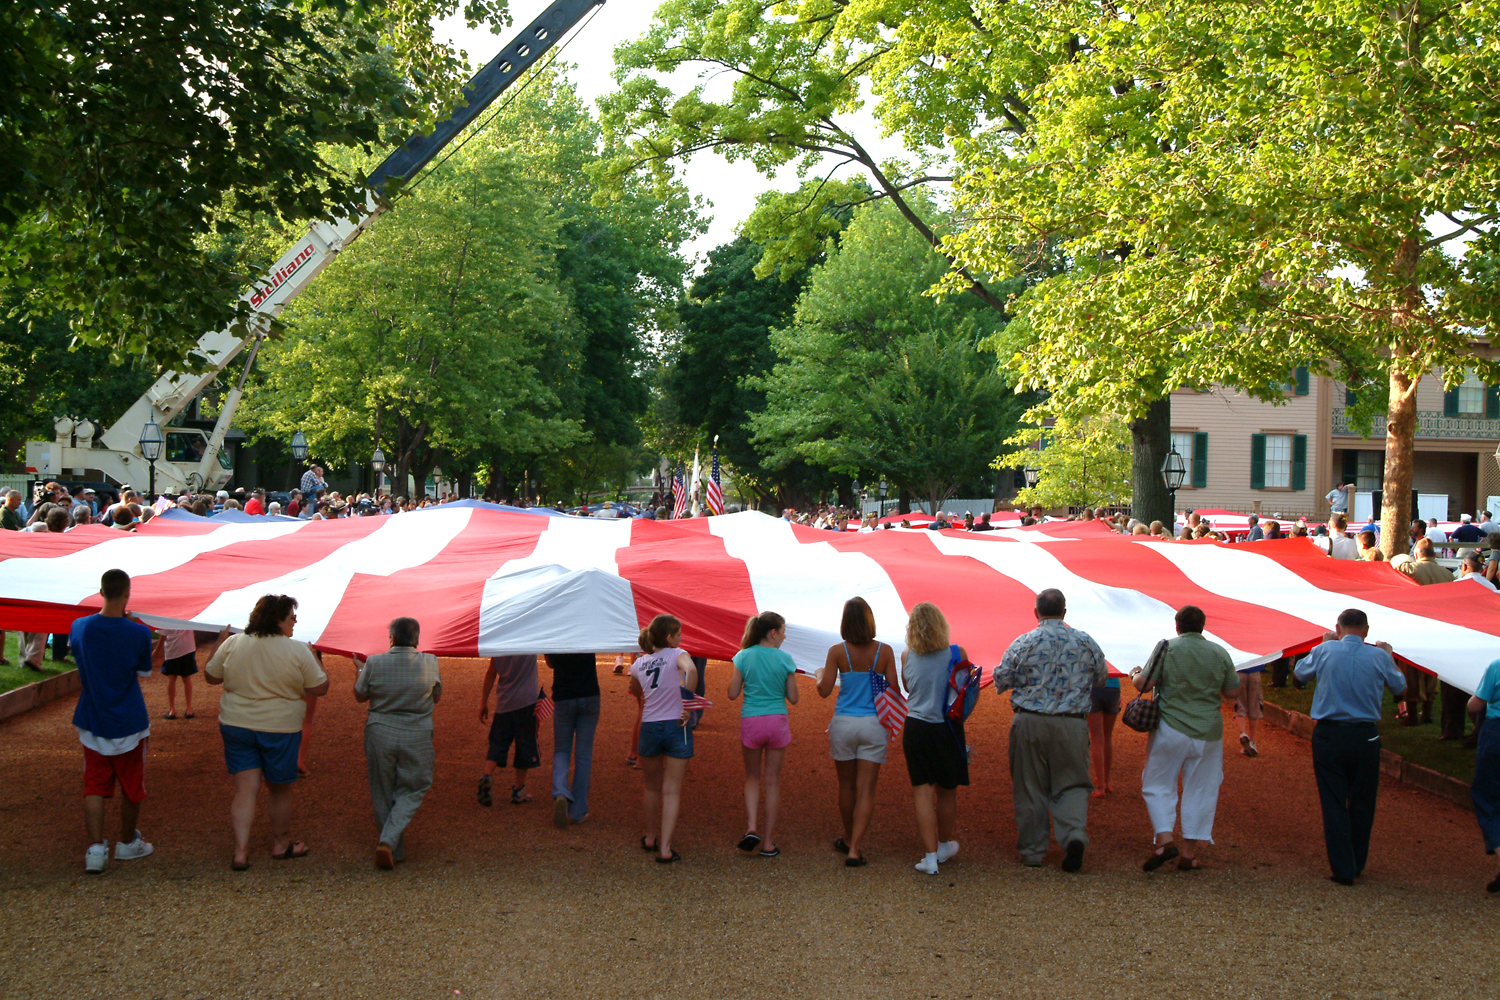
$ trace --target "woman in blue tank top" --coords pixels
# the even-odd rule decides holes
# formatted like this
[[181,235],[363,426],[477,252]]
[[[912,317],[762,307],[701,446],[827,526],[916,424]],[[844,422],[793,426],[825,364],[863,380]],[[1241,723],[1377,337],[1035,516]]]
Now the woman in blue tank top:
[[876,628],[872,610],[862,598],[854,597],[844,605],[840,633],[844,641],[830,647],[817,686],[822,698],[830,696],[837,680],[839,692],[829,730],[830,746],[839,784],[839,800],[844,836],[834,842],[835,849],[848,855],[844,863],[851,868],[867,864],[861,849],[873,812],[875,791],[880,769],[886,759],[889,734],[877,716],[875,688],[882,682],[899,691],[893,648],[875,639]]

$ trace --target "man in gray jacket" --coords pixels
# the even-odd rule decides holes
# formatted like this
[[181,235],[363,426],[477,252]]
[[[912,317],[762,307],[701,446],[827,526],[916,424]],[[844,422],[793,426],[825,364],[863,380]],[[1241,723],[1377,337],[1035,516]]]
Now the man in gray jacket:
[[441,679],[436,656],[418,652],[419,622],[402,616],[389,624],[391,648],[360,665],[354,686],[355,700],[370,703],[364,739],[372,804],[380,834],[375,856],[376,867],[388,870],[404,858],[404,832],[432,784],[434,761],[432,711],[441,695]]

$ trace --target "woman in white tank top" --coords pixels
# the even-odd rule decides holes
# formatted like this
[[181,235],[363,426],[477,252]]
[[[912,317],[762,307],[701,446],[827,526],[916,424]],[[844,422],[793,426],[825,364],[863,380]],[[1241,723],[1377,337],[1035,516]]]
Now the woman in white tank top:
[[692,731],[684,725],[690,714],[683,707],[681,689],[695,686],[697,670],[689,654],[677,647],[681,640],[682,623],[670,615],[659,615],[640,633],[639,642],[644,654],[631,666],[630,691],[642,699],[642,714],[637,752],[645,777],[643,800],[647,832],[641,838],[642,849],[656,853],[659,864],[680,861],[680,855],[670,846],[679,811],[681,789],[688,761],[693,756]]

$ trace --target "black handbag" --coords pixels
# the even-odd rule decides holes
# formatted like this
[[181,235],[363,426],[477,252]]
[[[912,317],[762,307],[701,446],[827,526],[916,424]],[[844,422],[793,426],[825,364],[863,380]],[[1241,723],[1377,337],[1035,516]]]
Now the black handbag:
[[[1161,712],[1159,702],[1156,696],[1157,691],[1153,690],[1150,697],[1143,693],[1138,695],[1127,705],[1122,714],[1121,720],[1129,729],[1149,734],[1158,728]],[[1161,640],[1154,648],[1149,658],[1145,671],[1145,680],[1149,682],[1159,668],[1168,645],[1168,640]]]

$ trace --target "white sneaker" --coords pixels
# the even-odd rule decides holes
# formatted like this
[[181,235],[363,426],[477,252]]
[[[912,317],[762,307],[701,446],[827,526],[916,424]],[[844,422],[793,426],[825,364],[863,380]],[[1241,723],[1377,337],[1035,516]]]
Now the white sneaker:
[[109,841],[90,845],[86,852],[85,859],[85,868],[87,873],[94,874],[102,874],[106,869],[109,856]]
[[115,860],[130,860],[150,856],[154,851],[153,845],[143,839],[139,830],[135,830],[135,840],[128,843],[118,843],[115,848]]
[[939,871],[938,863],[936,854],[926,854],[923,859],[915,864],[915,869],[920,872],[931,875],[937,875]]
[[938,863],[946,863],[959,852],[959,843],[956,841],[941,842],[938,846],[936,856]]
[[1244,748],[1243,752],[1245,756],[1252,758],[1258,756],[1258,749],[1255,743],[1247,739],[1244,742]]

